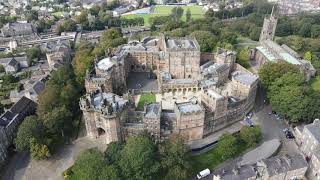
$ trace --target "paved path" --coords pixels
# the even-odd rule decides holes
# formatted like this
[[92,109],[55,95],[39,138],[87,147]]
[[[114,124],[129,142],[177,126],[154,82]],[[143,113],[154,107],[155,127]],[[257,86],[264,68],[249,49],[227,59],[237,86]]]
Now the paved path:
[[63,180],[62,174],[64,170],[65,170],[73,164],[77,156],[81,152],[86,149],[94,147],[98,147],[99,149],[103,150],[107,147],[101,143],[101,140],[96,140],[92,141],[89,137],[80,137],[70,145],[65,146],[55,155],[48,160],[35,161],[30,159],[28,154],[18,154],[14,157],[10,161],[7,169],[2,178],[4,180]]

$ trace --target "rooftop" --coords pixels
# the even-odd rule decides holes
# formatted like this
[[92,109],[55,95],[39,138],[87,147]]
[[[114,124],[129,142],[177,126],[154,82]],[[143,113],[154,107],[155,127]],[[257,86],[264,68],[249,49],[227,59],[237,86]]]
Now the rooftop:
[[2,116],[1,114],[0,121],[0,126],[7,126],[14,118],[15,116],[16,118],[17,114],[13,114],[12,112],[9,111],[5,112]]
[[160,115],[161,111],[161,105],[159,103],[155,103],[153,104],[148,104],[146,109],[146,113],[145,117],[150,118],[156,118],[160,117],[161,113]]
[[114,109],[118,105],[119,109],[120,108],[124,107],[127,103],[128,101],[121,97],[112,93],[97,92],[97,93],[92,94],[93,96],[92,102],[96,109],[101,109],[104,104],[105,106],[105,103],[109,103]]
[[294,54],[292,49],[288,48],[285,46],[281,46],[275,42],[274,42],[270,40],[267,40],[263,42],[262,45],[257,47],[257,50],[261,52],[269,61],[274,62],[278,61],[279,60],[283,60],[289,63],[298,65],[301,64],[300,60],[295,57],[296,55]]
[[174,39],[169,38],[166,42],[167,48],[172,49],[197,49],[197,45],[195,43],[192,39]]
[[310,124],[304,126],[306,127],[303,128],[307,129],[318,142],[319,144],[320,142],[320,121],[318,120],[314,120],[314,122]]
[[274,175],[280,174],[286,172],[308,167],[308,164],[305,159],[303,155],[301,154],[295,153],[291,153],[293,154],[287,154],[285,155],[272,157],[261,161],[265,164],[267,170],[270,177]]
[[103,70],[108,70],[113,67],[114,64],[108,56],[107,58],[105,58],[99,61],[97,64],[98,69]]
[[214,91],[210,89],[207,91],[207,93],[208,95],[213,98],[218,99],[223,99],[223,96]]
[[177,104],[178,110],[182,113],[193,113],[200,112],[202,111],[202,107],[197,103],[187,102],[183,102],[185,103],[179,103]]
[[246,85],[251,85],[258,80],[258,77],[252,74],[246,73],[240,71],[236,71],[232,73],[232,79],[233,79],[242,83]]

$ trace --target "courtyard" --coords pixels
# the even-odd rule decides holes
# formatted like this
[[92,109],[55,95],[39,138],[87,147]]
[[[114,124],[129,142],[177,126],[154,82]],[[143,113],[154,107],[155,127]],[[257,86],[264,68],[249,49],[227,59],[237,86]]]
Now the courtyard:
[[129,89],[141,90],[143,92],[153,92],[158,91],[158,83],[156,78],[150,77],[150,73],[144,72],[130,72],[128,76],[127,82],[128,88]]

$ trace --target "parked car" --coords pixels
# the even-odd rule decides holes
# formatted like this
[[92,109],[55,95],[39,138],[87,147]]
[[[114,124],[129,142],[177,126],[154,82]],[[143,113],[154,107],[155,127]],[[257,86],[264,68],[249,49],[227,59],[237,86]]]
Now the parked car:
[[199,173],[198,175],[197,173],[197,178],[200,179],[205,177],[209,175],[210,175],[210,170],[208,169],[206,169],[200,172]]
[[295,138],[293,134],[290,130],[286,128],[286,129],[283,130],[287,139],[294,139]]

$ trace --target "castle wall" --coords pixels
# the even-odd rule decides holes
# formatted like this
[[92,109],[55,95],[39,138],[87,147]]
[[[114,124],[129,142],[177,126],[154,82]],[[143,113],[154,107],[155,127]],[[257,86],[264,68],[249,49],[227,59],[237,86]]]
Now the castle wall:
[[169,68],[169,72],[172,76],[173,78],[178,79],[184,79],[189,78],[196,79],[200,73],[200,52],[194,51],[189,51],[191,52],[185,51],[179,51],[175,52],[168,52],[168,55],[167,64]]
[[177,110],[175,112],[177,115],[177,119],[176,126],[174,130],[175,133],[180,134],[187,139],[187,141],[202,139],[203,135],[204,121],[205,114],[204,111],[192,113],[182,113]]

